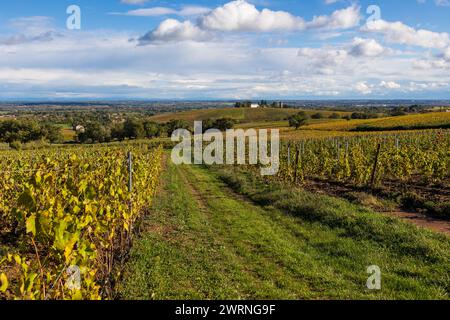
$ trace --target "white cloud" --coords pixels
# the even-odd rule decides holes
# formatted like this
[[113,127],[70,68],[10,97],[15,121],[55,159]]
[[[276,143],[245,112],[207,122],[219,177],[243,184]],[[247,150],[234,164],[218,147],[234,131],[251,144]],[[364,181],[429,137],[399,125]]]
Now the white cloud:
[[124,15],[135,16],[157,16],[164,15],[175,14],[178,12],[174,9],[165,7],[151,7],[153,8],[138,9],[129,11]]
[[439,48],[441,49],[447,47],[450,43],[449,34],[445,32],[439,33],[421,29],[417,30],[404,24],[401,22],[389,22],[382,20],[375,20],[365,25],[362,30],[367,32],[380,33],[384,35],[387,41],[400,44],[418,46],[428,48]]
[[[169,19],[141,38],[140,43],[148,46],[136,46],[136,42],[128,39],[137,37],[137,33],[102,30],[83,30],[72,32],[62,29],[54,30],[48,19],[42,18],[15,21],[17,27],[30,27],[29,31],[17,30],[27,41],[13,41],[16,35],[8,37],[11,45],[0,45],[0,97],[23,97],[24,91],[31,97],[148,98],[175,98],[234,99],[279,97],[283,99],[332,97],[341,98],[376,97],[403,98],[446,98],[450,89],[450,45],[434,50],[426,50],[419,48],[407,51],[403,47],[397,51],[390,50],[378,37],[370,37],[355,30],[349,32],[338,30],[327,29],[325,25],[337,25],[331,22],[332,13],[326,23],[316,27],[322,32],[345,35],[344,40],[333,39],[333,45],[327,45],[328,41],[322,42],[315,33],[314,41],[305,36],[298,41],[291,33],[269,34],[287,22],[269,22],[258,29],[267,30],[268,35],[240,34],[239,31],[252,30],[259,31],[246,26],[247,18],[232,23],[232,32],[210,30],[192,20],[184,21]],[[31,39],[52,30],[61,35],[47,42],[44,37]],[[259,18],[263,11],[255,9]],[[309,32],[307,27],[301,31]]]
[[338,49],[330,48],[302,48],[298,50],[298,56],[301,57],[308,58],[312,62],[318,67],[322,68],[326,66],[335,66],[344,63],[348,56],[347,51]]
[[450,60],[442,59],[422,59],[420,60],[414,61],[413,66],[417,69],[421,70],[440,69],[450,69]]
[[[449,7],[450,5],[450,1],[448,0],[435,0],[433,1],[436,5],[437,6]],[[424,4],[428,1],[426,0],[418,0],[416,1],[420,4]]]
[[304,21],[301,17],[296,17],[287,12],[281,11],[274,11],[267,9],[260,11],[252,4],[242,0],[230,2],[221,7],[216,8],[210,13],[202,18],[199,23],[202,28],[217,31],[254,31],[258,32],[279,31],[289,31],[302,30],[306,27]]
[[[160,33],[161,29],[167,29],[167,25],[175,25],[172,19],[168,22],[164,21],[161,25],[143,37],[146,44],[150,43],[154,40],[163,41],[167,38],[169,41],[184,40],[188,40],[187,35],[192,35],[191,41],[204,41],[210,38],[211,32],[232,32],[236,33],[241,32],[286,32],[301,31],[307,29],[323,29],[330,30],[351,28],[359,24],[360,16],[360,11],[359,7],[353,6],[333,12],[331,16],[324,16],[314,17],[313,21],[306,23],[302,17],[295,16],[285,11],[273,11],[269,9],[258,10],[254,5],[244,0],[235,0],[215,9],[199,18],[196,23],[188,21],[181,23],[185,26],[177,28],[176,34],[180,33],[179,29],[187,29],[191,30],[190,32],[183,32],[184,36],[180,37],[176,36],[172,37],[168,33],[164,32],[164,37],[153,36],[151,35]],[[142,9],[132,11],[132,15],[159,15],[175,13],[171,9],[158,7],[160,8]],[[192,7],[190,10],[195,11]]]
[[187,16],[202,15],[207,13],[211,11],[211,9],[207,7],[197,6],[186,6],[180,10],[179,9],[178,14],[182,16]]
[[362,82],[358,82],[354,87],[358,92],[362,94],[367,95],[371,93],[372,93],[372,89],[371,85],[368,85],[367,82],[363,81]]
[[206,31],[205,31],[188,21],[181,22],[177,20],[173,19],[167,19],[160,24],[156,29],[150,32],[139,39],[139,43],[142,45],[155,42],[180,41],[206,41],[212,39],[212,35]]
[[192,16],[201,15],[207,13],[211,11],[208,7],[194,6],[186,6],[179,10],[171,8],[165,7],[161,7],[143,8],[129,11],[123,15],[136,16],[145,16],[149,17],[154,16],[170,15],[187,16]]
[[368,39],[358,38],[359,37],[355,38],[354,39],[350,49],[350,54],[357,57],[376,57],[386,53],[386,49],[374,39]]
[[447,49],[446,47],[446,50],[445,50],[443,55],[445,59],[450,61],[450,45]]
[[337,29],[348,29],[354,27],[358,25],[361,18],[360,13],[360,8],[354,5],[353,6],[333,12],[331,16],[315,16],[312,21],[307,23],[308,28],[314,28]]
[[12,28],[24,33],[36,35],[49,30],[53,30],[53,20],[51,17],[43,16],[31,16],[27,17],[22,17],[9,20],[9,24]]
[[401,87],[401,85],[393,81],[381,81],[379,85],[381,88],[390,89],[400,89]]
[[24,17],[13,19],[9,21],[9,26],[13,29],[17,30],[18,33],[8,36],[0,38],[0,45],[4,45],[11,46],[15,45],[28,43],[33,42],[48,42],[53,40],[62,36],[61,34],[57,32],[52,23],[53,22],[52,18],[44,16],[31,16],[29,17]]
[[443,6],[450,7],[450,1],[448,0],[435,0],[436,5],[439,6]]
[[121,3],[125,4],[136,5],[142,5],[149,1],[150,0],[121,0]]

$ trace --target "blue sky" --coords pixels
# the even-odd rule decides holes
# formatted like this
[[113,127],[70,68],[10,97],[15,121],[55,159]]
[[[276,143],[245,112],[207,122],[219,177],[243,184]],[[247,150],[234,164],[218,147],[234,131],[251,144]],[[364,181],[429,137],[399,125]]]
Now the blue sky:
[[[400,98],[419,99],[450,99],[450,0],[390,0],[368,1],[328,0],[303,0],[207,1],[203,0],[165,1],[152,0],[48,1],[18,0],[0,3],[0,99],[260,99],[347,99],[351,98],[382,99]],[[69,15],[65,11],[71,4],[80,7],[81,30],[69,30],[66,25]],[[373,10],[367,14],[368,8],[374,5]],[[372,15],[379,10],[380,15]]]

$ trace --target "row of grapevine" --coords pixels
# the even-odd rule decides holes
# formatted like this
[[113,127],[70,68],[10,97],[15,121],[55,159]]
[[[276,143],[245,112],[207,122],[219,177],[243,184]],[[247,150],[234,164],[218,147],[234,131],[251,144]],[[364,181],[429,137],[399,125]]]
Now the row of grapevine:
[[[34,152],[8,152],[0,154],[0,171],[2,175],[0,182],[0,238],[6,247],[0,254],[0,298],[37,299],[99,299],[111,296],[111,289],[120,274],[118,267],[124,260],[132,239],[135,225],[151,204],[161,167],[162,148],[151,148],[145,145],[125,145],[105,148],[88,148],[82,147]],[[133,190],[129,190],[129,169],[127,162],[127,151],[133,151]]]
[[450,135],[445,131],[405,135],[399,134],[394,135],[364,136],[352,138],[339,138],[308,140],[282,144],[280,156],[280,175],[283,179],[300,182],[310,178],[316,178],[350,183],[358,185],[367,185],[373,182],[378,184],[386,180],[421,183],[439,183],[450,179]]

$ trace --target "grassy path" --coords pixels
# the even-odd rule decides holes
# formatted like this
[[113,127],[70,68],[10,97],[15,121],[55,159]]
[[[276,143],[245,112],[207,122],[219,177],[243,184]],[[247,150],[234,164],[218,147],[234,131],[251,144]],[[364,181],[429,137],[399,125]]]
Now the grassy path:
[[[214,173],[201,167],[187,166],[174,166],[169,164],[164,174],[163,184],[155,202],[153,211],[144,224],[144,233],[135,243],[121,289],[121,296],[126,299],[304,299],[393,298],[446,298],[446,289],[439,285],[423,283],[420,279],[420,272],[427,272],[427,265],[414,261],[416,274],[408,277],[410,270],[402,267],[405,259],[372,242],[344,237],[339,232],[319,223],[306,222],[271,207],[261,207],[232,192]],[[365,288],[367,278],[366,267],[373,264],[396,271],[385,276],[389,283],[381,291],[370,291]]]

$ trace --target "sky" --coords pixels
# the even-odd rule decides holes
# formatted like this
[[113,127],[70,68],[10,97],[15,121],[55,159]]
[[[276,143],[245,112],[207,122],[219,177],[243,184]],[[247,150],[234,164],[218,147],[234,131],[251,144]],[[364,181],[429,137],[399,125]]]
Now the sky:
[[188,100],[285,99],[450,99],[450,0],[238,0],[234,1],[178,0],[165,1],[153,0],[57,0],[17,0],[0,2],[0,100],[125,99],[184,99]]

